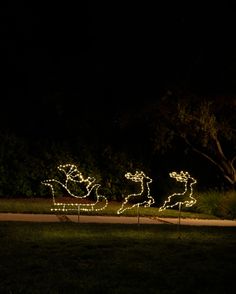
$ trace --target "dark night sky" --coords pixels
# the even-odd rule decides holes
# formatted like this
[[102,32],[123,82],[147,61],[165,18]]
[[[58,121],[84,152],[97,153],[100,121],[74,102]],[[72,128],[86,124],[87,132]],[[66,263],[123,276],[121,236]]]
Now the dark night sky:
[[[185,88],[201,94],[234,94],[236,90],[236,54],[234,42],[236,21],[234,9],[224,1],[219,5],[215,3],[211,6],[199,1],[181,5],[178,1],[165,1],[165,5],[138,4],[132,5],[117,3],[110,4],[92,3],[79,5],[59,4],[55,6],[42,2],[38,4],[20,1],[8,1],[1,9],[1,101],[1,124],[19,128],[26,128],[32,125],[32,129],[45,131],[47,125],[55,127],[56,115],[63,113],[63,120],[70,120],[70,114],[74,117],[71,124],[80,124],[83,118],[91,117],[96,113],[95,117],[102,121],[110,123],[117,112],[133,108],[134,105],[157,99],[172,87]],[[18,123],[12,122],[13,118]]]

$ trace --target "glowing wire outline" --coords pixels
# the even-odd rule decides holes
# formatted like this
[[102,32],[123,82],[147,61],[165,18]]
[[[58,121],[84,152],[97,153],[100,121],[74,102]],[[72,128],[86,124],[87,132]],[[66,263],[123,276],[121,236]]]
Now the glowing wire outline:
[[[165,200],[163,205],[159,208],[159,211],[162,211],[168,208],[172,208],[177,205],[185,205],[186,207],[190,207],[194,205],[197,201],[193,196],[192,198],[193,193],[193,189],[192,186],[197,183],[197,180],[195,178],[191,177],[189,173],[187,172],[182,171],[179,173],[178,173],[174,171],[174,172],[169,173],[169,176],[176,179],[176,181],[185,183],[184,187],[184,191],[181,193],[174,193],[168,196],[167,200]],[[180,196],[182,196],[187,193],[188,189],[188,184],[189,180],[193,180],[192,181],[189,186],[190,188],[190,193],[188,197],[192,200],[180,201],[178,201],[171,205],[166,205],[171,202],[172,199],[171,198],[177,195]]]
[[[78,170],[76,165],[70,164],[58,165],[60,166],[56,167],[66,175],[65,184],[55,179],[49,179],[42,182],[42,184],[50,187],[52,193],[53,201],[53,205],[57,207],[61,206],[64,208],[51,208],[51,211],[64,211],[75,210],[79,209],[82,211],[99,211],[104,209],[108,206],[108,201],[106,197],[102,195],[98,195],[98,188],[102,185],[93,183],[97,180],[92,177],[84,178],[81,172]],[[95,189],[96,201],[91,204],[75,203],[70,203],[56,202],[55,193],[54,186],[53,188],[53,183],[56,183],[62,186],[68,193],[71,196],[78,199],[84,199],[90,196],[91,192]],[[87,194],[80,196],[73,194],[68,187],[68,181],[79,183],[86,183]],[[97,204],[101,202],[100,199],[105,200],[105,204],[99,208],[94,208]],[[66,170],[69,166],[69,170],[67,173]],[[72,206],[74,208],[67,208]]]
[[[135,207],[139,207],[140,205],[144,205],[144,207],[149,207],[153,204],[155,203],[154,197],[150,196],[150,190],[149,185],[152,181],[152,179],[150,177],[146,176],[144,172],[142,172],[136,171],[134,175],[129,172],[128,171],[125,175],[126,178],[131,180],[135,182],[140,182],[141,186],[141,192],[137,194],[129,194],[129,195],[125,197],[124,201],[121,206],[117,211],[117,214],[120,214],[124,212],[125,210],[134,208]],[[143,202],[136,203],[129,207],[124,208],[124,206],[128,203],[130,198],[132,197],[136,197],[141,196],[144,192],[144,179],[147,179],[148,181],[147,183],[146,181],[147,195],[144,197],[150,200],[146,201],[148,200],[144,200]]]

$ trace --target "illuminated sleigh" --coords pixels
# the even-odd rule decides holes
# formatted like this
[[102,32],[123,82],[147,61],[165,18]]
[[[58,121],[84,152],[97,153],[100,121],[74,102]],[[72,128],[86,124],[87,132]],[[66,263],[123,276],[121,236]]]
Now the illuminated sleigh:
[[[69,164],[58,166],[58,169],[64,174],[65,178],[63,182],[56,179],[49,179],[42,182],[42,184],[50,187],[52,195],[53,201],[53,208],[50,209],[53,211],[70,211],[74,210],[81,211],[99,211],[104,209],[108,206],[108,201],[106,197],[98,194],[98,190],[101,185],[99,184],[95,184],[95,178],[92,177],[84,178],[82,174],[75,165]],[[84,190],[82,195],[77,195],[76,191],[81,191],[81,186],[83,186]],[[62,196],[56,196],[58,190]]]

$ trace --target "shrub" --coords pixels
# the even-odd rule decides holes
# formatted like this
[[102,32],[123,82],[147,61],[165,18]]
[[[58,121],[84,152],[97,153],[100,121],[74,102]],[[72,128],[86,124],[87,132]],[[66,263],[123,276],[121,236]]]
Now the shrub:
[[236,218],[236,191],[233,190],[224,192],[223,192],[211,190],[210,191],[204,192],[199,193],[196,197],[197,198],[197,202],[195,206],[196,211],[203,213],[215,215],[215,216],[228,219],[232,219]]
[[219,215],[219,208],[220,202],[222,195],[223,194],[218,191],[210,190],[208,191],[199,193],[196,195],[195,196],[197,200],[195,207],[197,211],[202,213],[211,214],[217,216]]
[[222,196],[220,200],[219,211],[219,216],[220,216],[231,219],[235,219],[236,217],[236,191],[234,190],[230,190],[232,191],[226,191],[228,192],[224,193],[223,198]]

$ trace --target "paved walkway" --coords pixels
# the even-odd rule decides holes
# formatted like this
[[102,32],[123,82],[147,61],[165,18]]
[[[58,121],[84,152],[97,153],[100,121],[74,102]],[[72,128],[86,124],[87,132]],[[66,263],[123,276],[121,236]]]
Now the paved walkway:
[[[179,218],[170,218],[148,217],[136,217],[114,216],[101,216],[69,215],[42,214],[28,214],[6,213],[0,213],[0,221],[13,221],[36,222],[69,222],[92,223],[109,223],[132,224],[179,224]],[[181,218],[180,222],[181,225],[204,226],[221,226],[236,227],[236,220],[215,220],[197,219]]]

